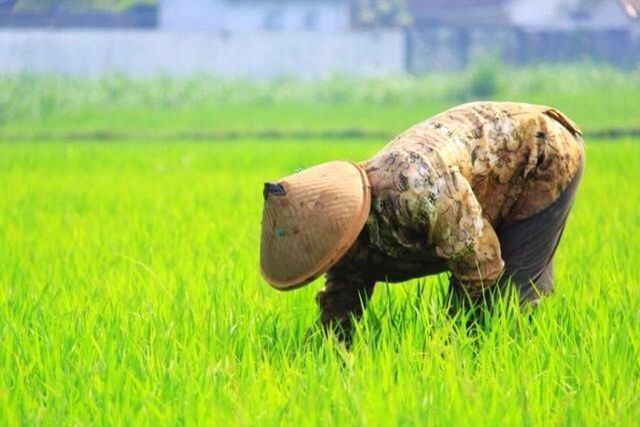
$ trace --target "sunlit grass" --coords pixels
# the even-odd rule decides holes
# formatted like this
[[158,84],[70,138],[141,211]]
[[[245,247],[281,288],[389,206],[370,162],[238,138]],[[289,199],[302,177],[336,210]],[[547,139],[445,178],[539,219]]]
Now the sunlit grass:
[[430,278],[399,285],[379,285],[350,352],[317,335],[304,339],[317,314],[313,296],[321,281],[292,293],[279,293],[263,283],[258,270],[258,239],[262,182],[302,167],[334,158],[363,159],[377,150],[385,141],[242,142],[211,144],[192,142],[130,142],[0,143],[0,425],[40,424],[45,425],[407,425],[636,425],[640,415],[640,236],[640,147],[637,141],[606,143],[588,141],[586,172],[556,261],[557,290],[530,318],[511,306],[473,333],[445,315],[442,301],[443,279]]

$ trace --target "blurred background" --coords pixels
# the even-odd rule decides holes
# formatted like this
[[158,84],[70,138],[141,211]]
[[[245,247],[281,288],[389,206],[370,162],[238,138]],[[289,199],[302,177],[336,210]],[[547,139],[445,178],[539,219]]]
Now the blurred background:
[[114,71],[133,75],[210,73],[225,76],[322,76],[332,72],[364,74],[409,72],[419,74],[465,67],[483,55],[492,54],[508,64],[523,65],[546,61],[594,60],[629,68],[635,66],[640,58],[640,24],[635,19],[640,11],[640,0],[156,0],[0,0],[0,26],[3,30],[0,47],[0,71],[54,72],[91,75]]
[[[640,0],[45,0],[0,0],[0,137],[63,135],[100,137],[153,135],[158,136],[229,137],[242,134],[313,133],[320,127],[329,135],[389,134],[454,103],[483,98],[525,100],[556,105],[586,120],[585,127],[603,133],[634,127],[636,106],[640,88],[638,72],[640,59]],[[607,116],[606,126],[596,118]],[[319,126],[317,118],[323,116],[325,125]],[[345,107],[356,113],[342,114]],[[373,108],[383,104],[388,111]]]

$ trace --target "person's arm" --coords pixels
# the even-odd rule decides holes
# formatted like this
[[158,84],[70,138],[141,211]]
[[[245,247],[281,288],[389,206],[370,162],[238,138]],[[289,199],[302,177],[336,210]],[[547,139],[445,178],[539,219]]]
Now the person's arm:
[[316,297],[320,310],[320,320],[325,331],[333,330],[341,340],[346,341],[350,339],[353,327],[352,319],[359,319],[362,315],[363,309],[372,295],[375,282],[355,274],[342,274],[330,270],[326,275],[326,282],[324,288],[319,291]]
[[469,183],[457,169],[449,171],[440,178],[439,194],[435,203],[435,214],[433,220],[431,238],[434,245],[436,255],[444,259],[453,276],[453,282],[458,285],[473,299],[480,298],[483,290],[492,286],[500,276],[504,267],[504,263],[501,257],[500,243],[493,228],[482,214],[482,209],[473,192]]

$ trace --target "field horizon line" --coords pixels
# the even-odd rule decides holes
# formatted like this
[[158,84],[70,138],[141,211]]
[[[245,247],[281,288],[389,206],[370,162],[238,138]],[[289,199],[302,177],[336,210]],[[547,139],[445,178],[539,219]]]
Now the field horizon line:
[[[304,131],[267,129],[256,131],[181,131],[156,134],[135,132],[93,131],[63,132],[39,132],[31,134],[4,134],[0,132],[0,142],[58,141],[62,140],[77,141],[107,141],[141,139],[153,141],[188,140],[201,141],[232,141],[244,139],[257,140],[292,140],[296,139],[307,140],[330,139],[334,140],[387,139],[394,137],[398,133],[381,131],[373,131],[356,128],[347,128],[343,129],[332,129],[320,131]],[[583,138],[590,138],[602,140],[613,140],[632,137],[640,137],[640,126],[631,128],[608,128],[583,132]]]

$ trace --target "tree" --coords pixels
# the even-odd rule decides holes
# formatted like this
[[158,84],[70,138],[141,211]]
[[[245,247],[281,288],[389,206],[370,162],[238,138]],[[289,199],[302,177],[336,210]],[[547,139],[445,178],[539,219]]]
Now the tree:
[[15,5],[16,1],[17,0],[0,0],[0,11],[3,11],[12,10]]
[[17,10],[40,11],[50,11],[59,9],[72,10],[85,10],[89,9],[98,10],[120,10],[134,5],[143,4],[156,4],[157,0],[17,0],[14,9]]
[[406,0],[356,0],[353,7],[354,19],[356,24],[364,26],[407,26],[411,24],[412,20],[406,4]]

